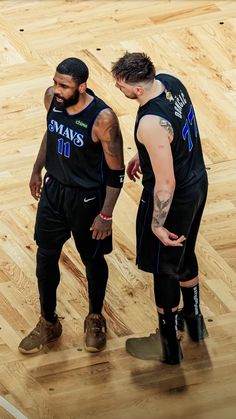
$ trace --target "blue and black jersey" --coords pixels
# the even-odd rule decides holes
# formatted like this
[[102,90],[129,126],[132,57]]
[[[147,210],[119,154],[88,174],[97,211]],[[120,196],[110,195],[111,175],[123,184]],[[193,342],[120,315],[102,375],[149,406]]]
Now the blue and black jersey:
[[104,109],[109,107],[88,88],[87,93],[93,97],[93,101],[84,109],[80,112],[72,115],[67,113],[66,108],[60,107],[54,98],[47,115],[47,141],[46,162],[45,166],[48,173],[63,185],[70,186],[80,187],[88,189],[100,187],[105,184],[106,171],[107,167],[104,157],[102,146],[100,142],[94,143],[91,136],[93,124],[99,113]]
[[174,138],[171,144],[175,177],[176,181],[176,191],[184,187],[192,184],[198,181],[205,172],[205,168],[199,134],[196,118],[191,100],[185,87],[178,79],[170,75],[164,74],[160,74],[155,77],[166,87],[162,94],[150,100],[144,105],[139,107],[135,125],[135,140],[138,150],[140,159],[140,163],[143,174],[143,184],[146,189],[152,192],[155,184],[155,179],[151,164],[150,158],[144,145],[139,142],[137,136],[138,125],[142,117],[146,115],[156,115],[168,121],[172,126],[174,133]]

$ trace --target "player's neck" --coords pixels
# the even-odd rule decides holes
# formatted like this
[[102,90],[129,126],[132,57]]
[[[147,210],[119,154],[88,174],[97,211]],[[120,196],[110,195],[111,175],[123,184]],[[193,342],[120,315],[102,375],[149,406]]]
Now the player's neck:
[[150,89],[144,91],[144,93],[140,96],[137,99],[141,106],[142,106],[150,100],[162,94],[165,89],[164,85],[158,80],[154,80],[154,81]]
[[79,101],[74,105],[67,108],[67,113],[72,115],[80,112],[88,106],[93,100],[93,96],[92,96],[85,92],[85,93],[80,94],[79,99]]

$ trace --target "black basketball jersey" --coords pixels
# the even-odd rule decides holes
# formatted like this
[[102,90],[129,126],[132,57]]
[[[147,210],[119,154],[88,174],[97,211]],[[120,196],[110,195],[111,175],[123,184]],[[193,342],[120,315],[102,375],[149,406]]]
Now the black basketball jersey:
[[158,96],[150,100],[144,105],[139,107],[135,125],[135,140],[138,150],[140,159],[140,163],[143,174],[143,186],[152,192],[155,184],[155,179],[150,159],[145,146],[140,143],[137,138],[137,130],[141,118],[146,115],[158,115],[171,123],[174,133],[174,138],[171,144],[176,185],[176,190],[196,182],[205,173],[205,168],[200,140],[198,128],[193,106],[187,91],[183,84],[176,78],[170,75],[164,74],[160,74],[155,77],[165,86],[165,91]]
[[64,185],[88,188],[94,188],[99,187],[105,183],[106,168],[107,168],[102,147],[100,142],[96,143],[92,140],[91,135],[93,123],[100,112],[109,107],[88,88],[86,92],[93,96],[93,101],[84,109],[80,112],[72,115],[68,114],[66,108],[60,107],[54,98],[47,115],[47,139],[46,162],[45,167],[48,173]]

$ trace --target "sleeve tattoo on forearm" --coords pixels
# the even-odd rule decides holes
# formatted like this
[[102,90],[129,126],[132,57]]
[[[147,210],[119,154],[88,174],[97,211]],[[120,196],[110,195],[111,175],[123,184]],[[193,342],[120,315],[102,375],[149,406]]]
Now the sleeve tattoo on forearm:
[[[168,193],[169,195],[170,196],[162,200],[156,193],[154,196],[154,206],[153,219],[153,223],[155,227],[161,227],[163,226],[165,221],[171,204],[172,198],[172,194]],[[166,195],[167,195],[166,191],[165,194]]]

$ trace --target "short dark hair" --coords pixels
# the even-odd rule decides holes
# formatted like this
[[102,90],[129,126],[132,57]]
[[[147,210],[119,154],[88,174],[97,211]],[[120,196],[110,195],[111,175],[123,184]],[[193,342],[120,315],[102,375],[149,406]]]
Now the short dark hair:
[[150,58],[144,53],[134,52],[132,53],[126,52],[123,57],[122,57],[112,64],[112,74],[115,79],[123,79],[129,83],[133,83],[149,81],[154,80],[155,76],[155,68]]
[[71,76],[75,81],[79,84],[83,83],[87,81],[89,75],[89,71],[87,66],[83,61],[79,59],[74,57],[71,57],[64,60],[60,63],[58,65],[56,69],[58,73]]

